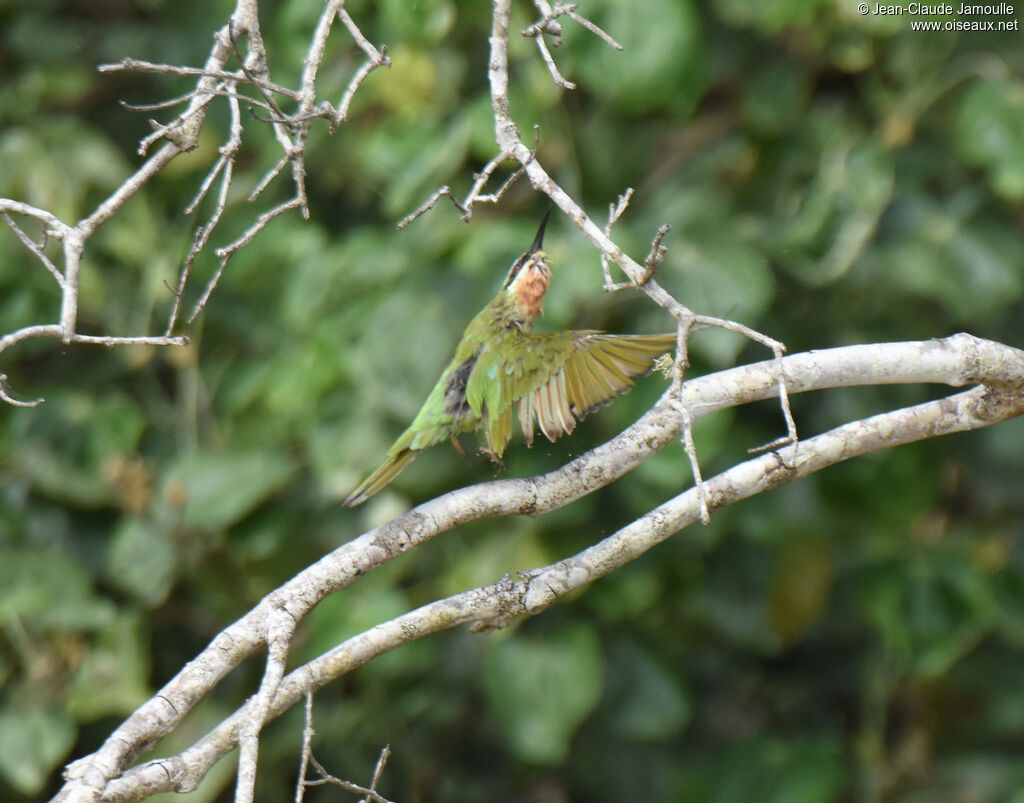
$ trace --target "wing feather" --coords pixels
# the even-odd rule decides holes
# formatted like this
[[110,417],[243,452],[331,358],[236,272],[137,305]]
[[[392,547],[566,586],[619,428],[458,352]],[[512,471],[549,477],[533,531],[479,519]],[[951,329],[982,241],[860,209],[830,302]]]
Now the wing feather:
[[580,406],[585,397],[584,387],[579,368],[574,361],[567,361],[563,369],[566,381],[566,393],[570,406],[571,411],[574,416],[582,417],[585,413],[586,408]]
[[535,425],[551,441],[574,431],[577,421],[632,387],[633,379],[650,371],[655,358],[674,349],[676,335],[609,335],[592,331],[570,331],[550,334],[506,333],[482,348],[467,384],[466,398],[473,413],[481,416],[490,449],[500,458],[511,437],[512,419],[517,416],[527,444],[532,444]]
[[592,359],[588,352],[584,352],[573,356],[570,361],[575,364],[583,377],[585,395],[581,397],[580,402],[577,406],[582,410],[581,418],[591,411],[605,404],[619,392],[610,382],[601,365]]
[[503,453],[512,435],[513,408],[506,408],[505,410],[489,418],[486,436],[490,451],[499,456]]
[[555,402],[553,397],[554,383],[549,380],[538,388],[537,393],[540,405],[540,412],[539,421],[542,432],[550,441],[556,440],[561,433],[558,428],[554,412]]
[[535,409],[531,395],[527,395],[520,398],[517,403],[519,419],[525,441],[528,446],[532,446],[534,433]]
[[565,367],[558,371],[555,378],[557,382],[555,393],[558,405],[556,411],[559,417],[559,422],[562,429],[566,434],[571,434],[575,428],[576,424],[576,420],[571,410],[571,406],[567,396],[567,392],[565,372]]

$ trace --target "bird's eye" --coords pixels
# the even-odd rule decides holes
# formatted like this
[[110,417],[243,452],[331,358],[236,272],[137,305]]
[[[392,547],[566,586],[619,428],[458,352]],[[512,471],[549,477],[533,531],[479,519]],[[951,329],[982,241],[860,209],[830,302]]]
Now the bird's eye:
[[512,265],[505,283],[502,289],[508,289],[511,285],[519,273],[527,264],[529,262],[528,255],[523,255]]

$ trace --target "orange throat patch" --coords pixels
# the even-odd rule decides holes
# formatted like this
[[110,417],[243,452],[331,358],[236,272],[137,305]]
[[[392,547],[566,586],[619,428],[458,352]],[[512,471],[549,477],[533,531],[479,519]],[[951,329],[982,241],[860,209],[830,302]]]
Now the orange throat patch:
[[543,308],[543,298],[549,284],[549,274],[544,270],[531,266],[528,274],[519,281],[516,288],[516,295],[518,304],[523,313],[532,318],[541,312]]

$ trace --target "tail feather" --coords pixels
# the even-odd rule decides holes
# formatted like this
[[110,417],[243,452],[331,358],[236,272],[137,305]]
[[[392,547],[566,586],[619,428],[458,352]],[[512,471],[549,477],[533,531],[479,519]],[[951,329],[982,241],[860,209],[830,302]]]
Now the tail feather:
[[348,507],[355,507],[380,491],[409,463],[414,459],[418,450],[405,448],[398,452],[386,461],[364,481],[344,500],[343,504]]

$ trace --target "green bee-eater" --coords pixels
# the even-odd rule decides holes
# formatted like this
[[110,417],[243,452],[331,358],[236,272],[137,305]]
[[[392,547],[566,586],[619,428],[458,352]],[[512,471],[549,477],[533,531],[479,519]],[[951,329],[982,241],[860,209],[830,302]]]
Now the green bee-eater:
[[542,310],[542,301],[552,274],[541,247],[550,209],[543,219],[531,248],[514,262],[498,295],[469,323],[453,357],[411,425],[389,449],[387,460],[346,498],[344,505],[356,506],[381,490],[422,450],[451,438],[458,449],[457,435],[483,428],[487,444],[484,450],[498,463],[512,435],[513,417],[518,417],[527,445],[532,444],[535,420],[549,441],[574,431],[576,421],[633,386],[631,379],[649,372],[655,359],[675,347],[676,335],[611,335],[589,330],[536,334],[532,332],[534,319]]

